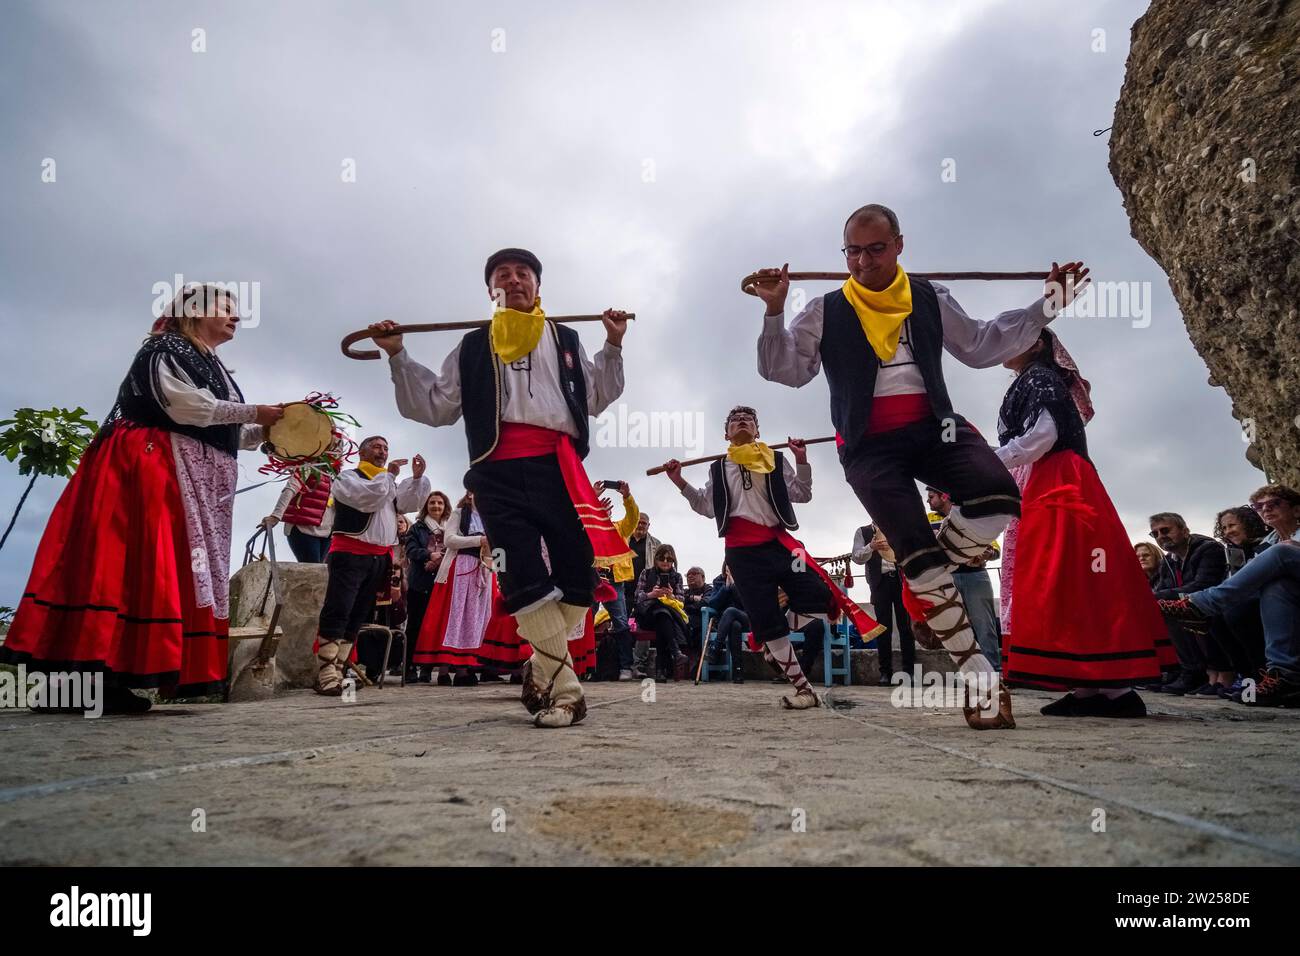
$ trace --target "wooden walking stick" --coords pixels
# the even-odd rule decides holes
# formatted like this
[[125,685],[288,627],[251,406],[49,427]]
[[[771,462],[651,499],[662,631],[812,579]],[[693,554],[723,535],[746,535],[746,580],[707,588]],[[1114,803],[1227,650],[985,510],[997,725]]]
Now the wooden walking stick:
[[701,641],[701,650],[700,659],[697,665],[697,670],[694,682],[694,686],[698,686],[700,682],[703,667],[708,648],[708,639],[714,628],[714,622],[711,618],[709,625],[708,631],[703,634]]
[[[970,271],[966,272],[909,272],[908,276],[922,279],[950,281],[979,280],[991,281],[1022,280],[1046,280],[1049,274],[1045,272],[991,272]],[[844,282],[850,275],[846,272],[790,272],[787,277],[791,282],[808,281],[831,281]],[[761,276],[755,271],[741,280],[741,290],[747,294],[757,295],[756,285],[778,281],[776,276]]]
[[[686,460],[681,462],[682,467],[710,462],[725,458],[727,454],[723,453]],[[834,441],[834,435],[818,438],[804,440],[804,445],[810,445]],[[665,472],[667,463],[646,470],[646,476],[652,476]],[[771,445],[770,448],[775,449],[789,448],[789,442]]]
[[[399,325],[383,334],[388,335],[474,329],[490,325],[491,319],[452,322]],[[381,353],[377,350],[358,350],[351,348],[354,344],[365,339],[373,338],[378,334],[369,329],[363,329],[348,334],[341,342],[341,349],[344,355],[350,358],[360,360],[378,360]],[[573,315],[569,316],[547,316],[548,320],[564,324],[603,321],[603,315]],[[625,318],[632,321],[636,318],[635,313],[626,313]]]

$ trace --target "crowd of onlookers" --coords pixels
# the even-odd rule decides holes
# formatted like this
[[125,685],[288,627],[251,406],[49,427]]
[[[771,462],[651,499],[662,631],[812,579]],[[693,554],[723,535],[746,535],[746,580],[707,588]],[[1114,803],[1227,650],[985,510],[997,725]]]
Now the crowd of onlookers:
[[1281,484],[1268,484],[1251,494],[1248,505],[1226,508],[1217,515],[1212,536],[1193,533],[1179,513],[1161,512],[1150,517],[1150,534],[1154,542],[1141,542],[1134,547],[1167,621],[1180,664],[1148,689],[1164,693],[1226,699],[1263,706],[1300,704],[1300,492]]
[[[1251,494],[1249,504],[1220,511],[1211,536],[1192,532],[1180,514],[1165,511],[1150,517],[1150,540],[1134,547],[1165,617],[1179,663],[1148,690],[1262,705],[1300,704],[1300,491],[1272,483]],[[623,498],[623,518],[616,522],[632,554],[631,563],[599,571],[604,584],[593,612],[600,643],[594,668],[582,676],[588,679],[674,679],[695,672],[702,654],[714,661],[733,660],[732,680],[743,681],[741,662],[750,622],[726,567],[710,581],[701,566],[680,573],[675,549],[650,533],[650,516],[639,510],[626,484],[607,489],[597,482],[597,493],[619,491]],[[393,548],[392,577],[376,604],[375,621],[401,630],[410,604],[425,605],[442,555],[441,539],[425,520],[429,507],[444,520],[452,509],[447,495],[435,491],[418,518],[419,534],[411,534],[412,522],[399,515],[400,543]],[[902,581],[887,543],[870,524],[856,530],[851,560],[865,567],[875,616],[888,631],[878,643],[881,684],[889,684],[893,670],[892,633],[896,630],[903,671],[911,673],[915,658],[914,638],[902,602]],[[982,651],[997,668],[1001,628],[991,582],[982,565],[956,575]],[[324,560],[329,518],[327,509],[315,527],[290,526],[289,539],[299,560]],[[801,634],[801,664],[808,673],[824,648],[825,622],[791,616],[791,626]],[[926,492],[936,526],[952,503],[933,487]],[[267,523],[281,519],[290,496],[288,488]],[[403,660],[400,639],[389,662]],[[996,544],[984,558],[997,558]],[[704,637],[704,620],[710,620],[708,639]]]

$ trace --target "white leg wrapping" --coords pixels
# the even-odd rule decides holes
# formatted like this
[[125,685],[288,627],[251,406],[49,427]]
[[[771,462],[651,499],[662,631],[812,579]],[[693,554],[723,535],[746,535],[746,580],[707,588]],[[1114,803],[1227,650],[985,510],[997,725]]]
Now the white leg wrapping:
[[[533,646],[533,654],[526,669],[522,697],[526,707],[536,715],[534,722],[537,727],[562,727],[577,723],[585,716],[586,707],[580,682],[573,668],[567,641],[570,625],[566,620],[566,606],[555,601],[549,601],[517,616],[519,634]],[[571,611],[585,613],[585,609],[573,607]]]
[[966,565],[980,560],[990,544],[1005,530],[1011,519],[1011,515],[994,515],[972,518],[963,514],[959,505],[954,507],[943,520],[937,533],[937,543],[955,564]]

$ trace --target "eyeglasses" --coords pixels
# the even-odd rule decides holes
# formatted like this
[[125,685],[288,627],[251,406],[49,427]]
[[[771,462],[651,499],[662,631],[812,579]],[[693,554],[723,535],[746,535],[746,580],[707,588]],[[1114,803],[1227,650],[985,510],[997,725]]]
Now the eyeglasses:
[[1261,499],[1251,503],[1251,506],[1256,512],[1261,513],[1267,509],[1273,509],[1278,508],[1286,503],[1283,499],[1274,497],[1274,498]]
[[1149,536],[1157,539],[1162,536],[1172,536],[1176,528],[1166,526],[1152,529]]
[[865,253],[869,258],[873,259],[881,257],[893,244],[892,242],[877,242],[866,246],[848,245],[842,248],[842,253],[850,260],[859,258]]

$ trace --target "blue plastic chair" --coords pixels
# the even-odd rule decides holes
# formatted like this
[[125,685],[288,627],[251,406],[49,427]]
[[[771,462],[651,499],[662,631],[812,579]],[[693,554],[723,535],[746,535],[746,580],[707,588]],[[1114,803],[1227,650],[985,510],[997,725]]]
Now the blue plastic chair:
[[721,634],[715,634],[714,639],[721,642],[719,647],[724,656],[724,663],[713,664],[709,660],[709,636],[716,613],[712,608],[706,606],[701,609],[701,633],[703,637],[701,643],[701,651],[705,656],[704,664],[701,670],[701,682],[708,682],[715,674],[731,679],[733,664],[739,666],[738,662],[732,662],[729,648],[723,640]]
[[[852,685],[852,670],[850,640],[850,625],[846,616],[842,616],[839,622],[833,625],[826,621],[823,655],[824,686],[832,687],[835,678],[842,678],[845,686]],[[805,638],[801,631],[795,630],[790,633],[791,644],[802,644]],[[835,664],[835,658],[837,653],[841,655],[841,663]]]

